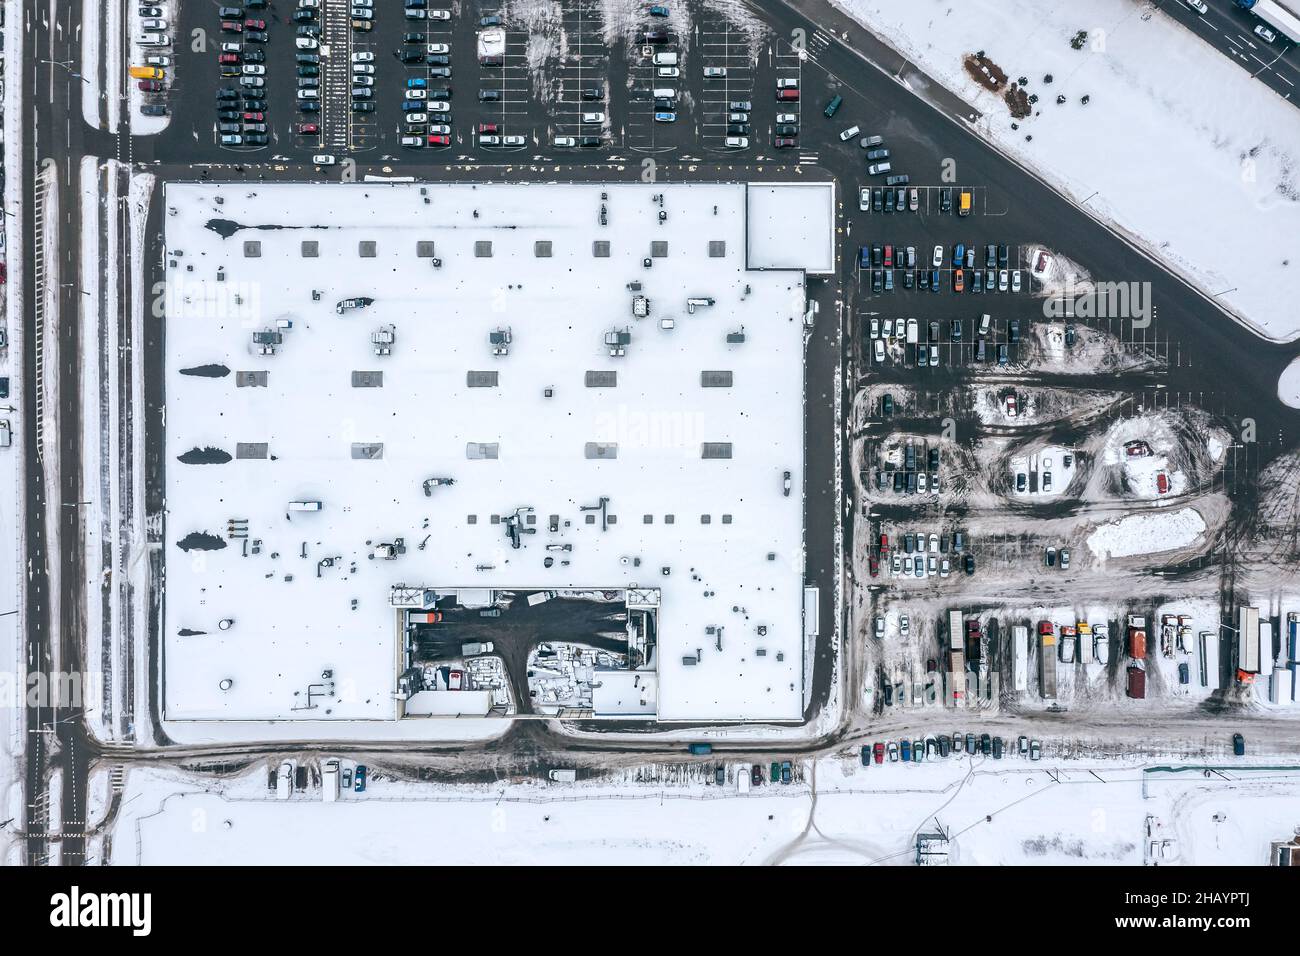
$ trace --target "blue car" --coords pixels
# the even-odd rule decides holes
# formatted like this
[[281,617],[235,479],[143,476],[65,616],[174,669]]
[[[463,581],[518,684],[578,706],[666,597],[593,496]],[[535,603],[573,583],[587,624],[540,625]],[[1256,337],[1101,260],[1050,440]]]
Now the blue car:
[[900,742],[900,757],[903,762],[909,762],[911,758],[911,742],[905,739]]
[[958,243],[954,247],[952,263],[954,267],[959,268],[963,266],[964,254],[965,251],[964,244]]
[[670,14],[669,10],[666,6],[660,5],[654,5],[649,7],[648,11],[648,15],[656,17],[668,17]]
[[355,769],[354,778],[354,791],[358,793],[364,792],[366,788],[367,770],[366,765],[357,765]]
[[933,292],[939,292],[939,270],[935,269],[930,271],[930,287]]
[[403,112],[420,112],[424,111],[427,105],[425,100],[403,100],[401,108]]
[[654,122],[669,123],[675,122],[676,117],[675,112],[654,112]]
[[406,80],[406,89],[423,89],[427,88],[427,80],[422,77],[411,77]]
[[869,246],[859,246],[859,267],[862,269],[869,269],[871,266],[871,251]]

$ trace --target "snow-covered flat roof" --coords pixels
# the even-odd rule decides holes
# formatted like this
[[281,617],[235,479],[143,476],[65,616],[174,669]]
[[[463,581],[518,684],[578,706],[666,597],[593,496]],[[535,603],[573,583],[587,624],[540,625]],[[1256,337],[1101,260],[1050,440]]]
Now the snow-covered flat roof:
[[833,182],[807,183],[750,183],[747,188],[747,213],[751,228],[747,235],[749,251],[748,266],[753,269],[802,269],[811,274],[832,274],[835,268],[834,223],[835,194]]
[[[167,513],[164,693],[168,719],[391,719],[401,637],[387,599],[391,584],[494,588],[659,587],[658,715],[662,719],[798,719],[802,711],[803,273],[747,270],[745,185],[170,184],[165,197],[169,279],[166,348]],[[535,530],[515,551],[499,518],[531,506]],[[228,546],[218,551],[181,550],[177,543],[194,531],[219,535]],[[182,464],[185,453],[210,447],[237,457],[223,464]],[[337,695],[299,710],[327,670]],[[376,545],[402,537],[408,550],[394,561],[373,557]],[[263,330],[281,334],[274,354],[261,354],[252,337]],[[634,282],[651,302],[649,317],[633,317]],[[335,303],[351,297],[373,297],[371,306],[338,314]],[[377,355],[373,333],[392,331],[391,354]],[[508,354],[494,354],[490,333],[509,330]],[[608,332],[630,332],[621,355],[611,355]],[[230,369],[220,378],[181,372],[209,364]],[[454,477],[455,485],[422,490],[429,477]],[[320,501],[320,511],[290,510],[293,501]],[[604,531],[596,506],[603,496],[609,521]]]

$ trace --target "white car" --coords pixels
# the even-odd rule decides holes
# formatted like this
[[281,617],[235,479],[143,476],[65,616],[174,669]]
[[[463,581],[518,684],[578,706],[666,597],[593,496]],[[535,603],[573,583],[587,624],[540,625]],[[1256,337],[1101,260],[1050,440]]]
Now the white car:
[[443,43],[428,43],[426,47],[426,52],[429,54],[447,54],[450,52],[450,48],[449,44]]
[[928,548],[929,552],[938,554],[939,550],[939,539],[937,533],[931,532],[928,537]]
[[795,124],[799,122],[798,114],[790,113],[778,113],[776,116],[776,123],[780,125]]
[[409,89],[404,91],[404,98],[410,100],[423,100],[427,99],[427,90],[423,89]]
[[871,188],[863,186],[859,188],[859,209],[862,211],[869,211],[871,206]]
[[1254,34],[1267,43],[1272,44],[1276,39],[1276,34],[1270,29],[1262,24],[1258,24],[1253,30]]
[[372,87],[375,82],[373,75],[354,75],[352,79],[353,84],[360,87]]
[[1004,292],[1008,291],[1009,285],[1009,272],[1005,269],[1001,269],[998,274],[998,289],[1000,292]]
[[354,75],[373,75],[375,72],[375,67],[373,64],[361,63],[352,63],[352,71]]
[[679,68],[675,66],[661,66],[656,68],[656,78],[677,78],[681,75]]
[[846,142],[856,137],[861,132],[858,126],[854,125],[840,133],[839,136],[842,142]]
[[298,7],[306,9],[307,8],[314,9],[319,8],[319,0],[298,0]]
[[484,146],[499,146],[501,142],[500,136],[488,134],[490,135],[480,135],[478,138],[479,145]]
[[319,88],[312,87],[310,88],[301,88],[297,90],[297,99],[319,99]]
[[1018,294],[1021,290],[1021,270],[1014,270],[1011,274],[1011,291]]
[[1208,7],[1204,0],[1187,0],[1188,6],[1190,7],[1198,13],[1204,15],[1208,13]]
[[242,52],[243,43],[235,42],[223,42],[220,48],[220,52],[227,53],[231,52],[236,53]]
[[431,124],[428,128],[428,133],[436,135],[450,135],[452,131],[450,125],[444,124]]
[[314,50],[318,48],[318,42],[314,37],[300,36],[295,38],[295,45],[298,50]]
[[329,166],[336,164],[336,157],[331,154],[317,154],[312,157],[313,164],[320,166]]
[[942,266],[944,261],[944,253],[943,246],[939,245],[935,245],[932,260],[932,268],[938,268]]
[[451,19],[451,11],[444,9],[432,9],[427,11],[427,19],[434,20],[446,21]]
[[368,51],[362,52],[354,52],[351,56],[351,61],[354,63],[369,63],[373,62],[375,58],[375,53]]
[[741,136],[728,136],[725,140],[725,146],[732,149],[747,148],[749,144],[748,138]]
[[154,66],[164,68],[170,66],[170,57],[163,55],[150,55],[145,58],[146,65]]
[[713,78],[723,78],[727,77],[727,67],[705,66],[703,72],[704,78],[708,79]]
[[552,147],[571,147],[576,146],[577,141],[575,136],[555,136],[552,141]]
[[[450,103],[443,101],[432,101],[427,104],[428,108],[431,112],[450,112]],[[408,94],[417,91],[406,91]]]
[[420,148],[424,146],[424,139],[420,136],[402,136],[399,143],[404,147],[413,148]]
[[778,78],[776,82],[776,87],[778,90],[787,89],[798,89],[798,79],[794,78]]
[[353,19],[360,20],[374,20],[374,10],[363,7],[353,7],[350,12]]
[[880,337],[880,320],[876,318],[870,319],[869,333],[869,337],[874,339]]
[[266,74],[265,66],[260,64],[242,64],[242,71],[244,75],[255,76],[261,76]]
[[508,146],[521,146],[526,145],[527,140],[525,136],[521,135],[507,135],[502,138],[503,145]]
[[877,363],[883,363],[885,360],[885,351],[883,339],[875,338],[873,346],[874,358]]
[[414,112],[405,114],[405,122],[409,124],[419,124],[426,123],[428,118],[427,114],[419,112]]
[[906,325],[906,338],[909,343],[917,343],[919,336],[919,324],[916,318],[908,318]]
[[605,114],[602,112],[586,112],[581,114],[581,122],[585,124],[602,124],[605,120]]
[[882,326],[882,337],[888,339],[894,337],[894,319],[883,319]]

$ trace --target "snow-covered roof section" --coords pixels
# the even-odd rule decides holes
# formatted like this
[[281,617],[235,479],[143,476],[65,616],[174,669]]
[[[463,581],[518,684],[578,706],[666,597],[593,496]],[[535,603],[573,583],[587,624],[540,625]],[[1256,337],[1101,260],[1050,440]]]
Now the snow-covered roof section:
[[[166,342],[167,490],[165,705],[168,719],[391,719],[401,633],[386,598],[392,584],[486,588],[659,587],[657,706],[660,719],[798,719],[802,710],[803,277],[801,272],[747,270],[744,185],[169,185],[166,191],[169,298]],[[218,535],[228,546],[218,551],[181,550],[177,543],[194,531]],[[521,549],[512,549],[503,518],[531,506]],[[328,670],[337,694],[308,712],[298,709]],[[209,446],[236,457],[223,464],[183,464],[179,457]],[[402,537],[408,550],[393,561],[375,557],[377,545]],[[230,369],[220,378],[181,372],[207,364]],[[730,386],[705,385],[714,370],[731,372]],[[649,317],[633,317],[635,295],[649,298]],[[373,304],[336,312],[337,302],[372,297]],[[606,498],[609,521],[586,509]],[[424,494],[430,476],[456,479]],[[293,510],[290,502],[318,502],[321,510]],[[491,385],[473,372],[497,372]]]
[[835,267],[834,242],[834,184],[830,182],[811,183],[752,183],[747,186],[748,242],[748,266],[753,269],[799,269],[811,274],[831,274]]

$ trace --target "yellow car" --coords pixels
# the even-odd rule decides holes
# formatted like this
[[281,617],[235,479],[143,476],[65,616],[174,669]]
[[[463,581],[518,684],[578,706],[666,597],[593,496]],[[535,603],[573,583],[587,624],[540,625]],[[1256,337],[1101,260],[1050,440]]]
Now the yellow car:
[[160,68],[152,66],[131,66],[129,69],[129,74],[132,78],[148,80],[161,80],[164,76],[164,71]]

